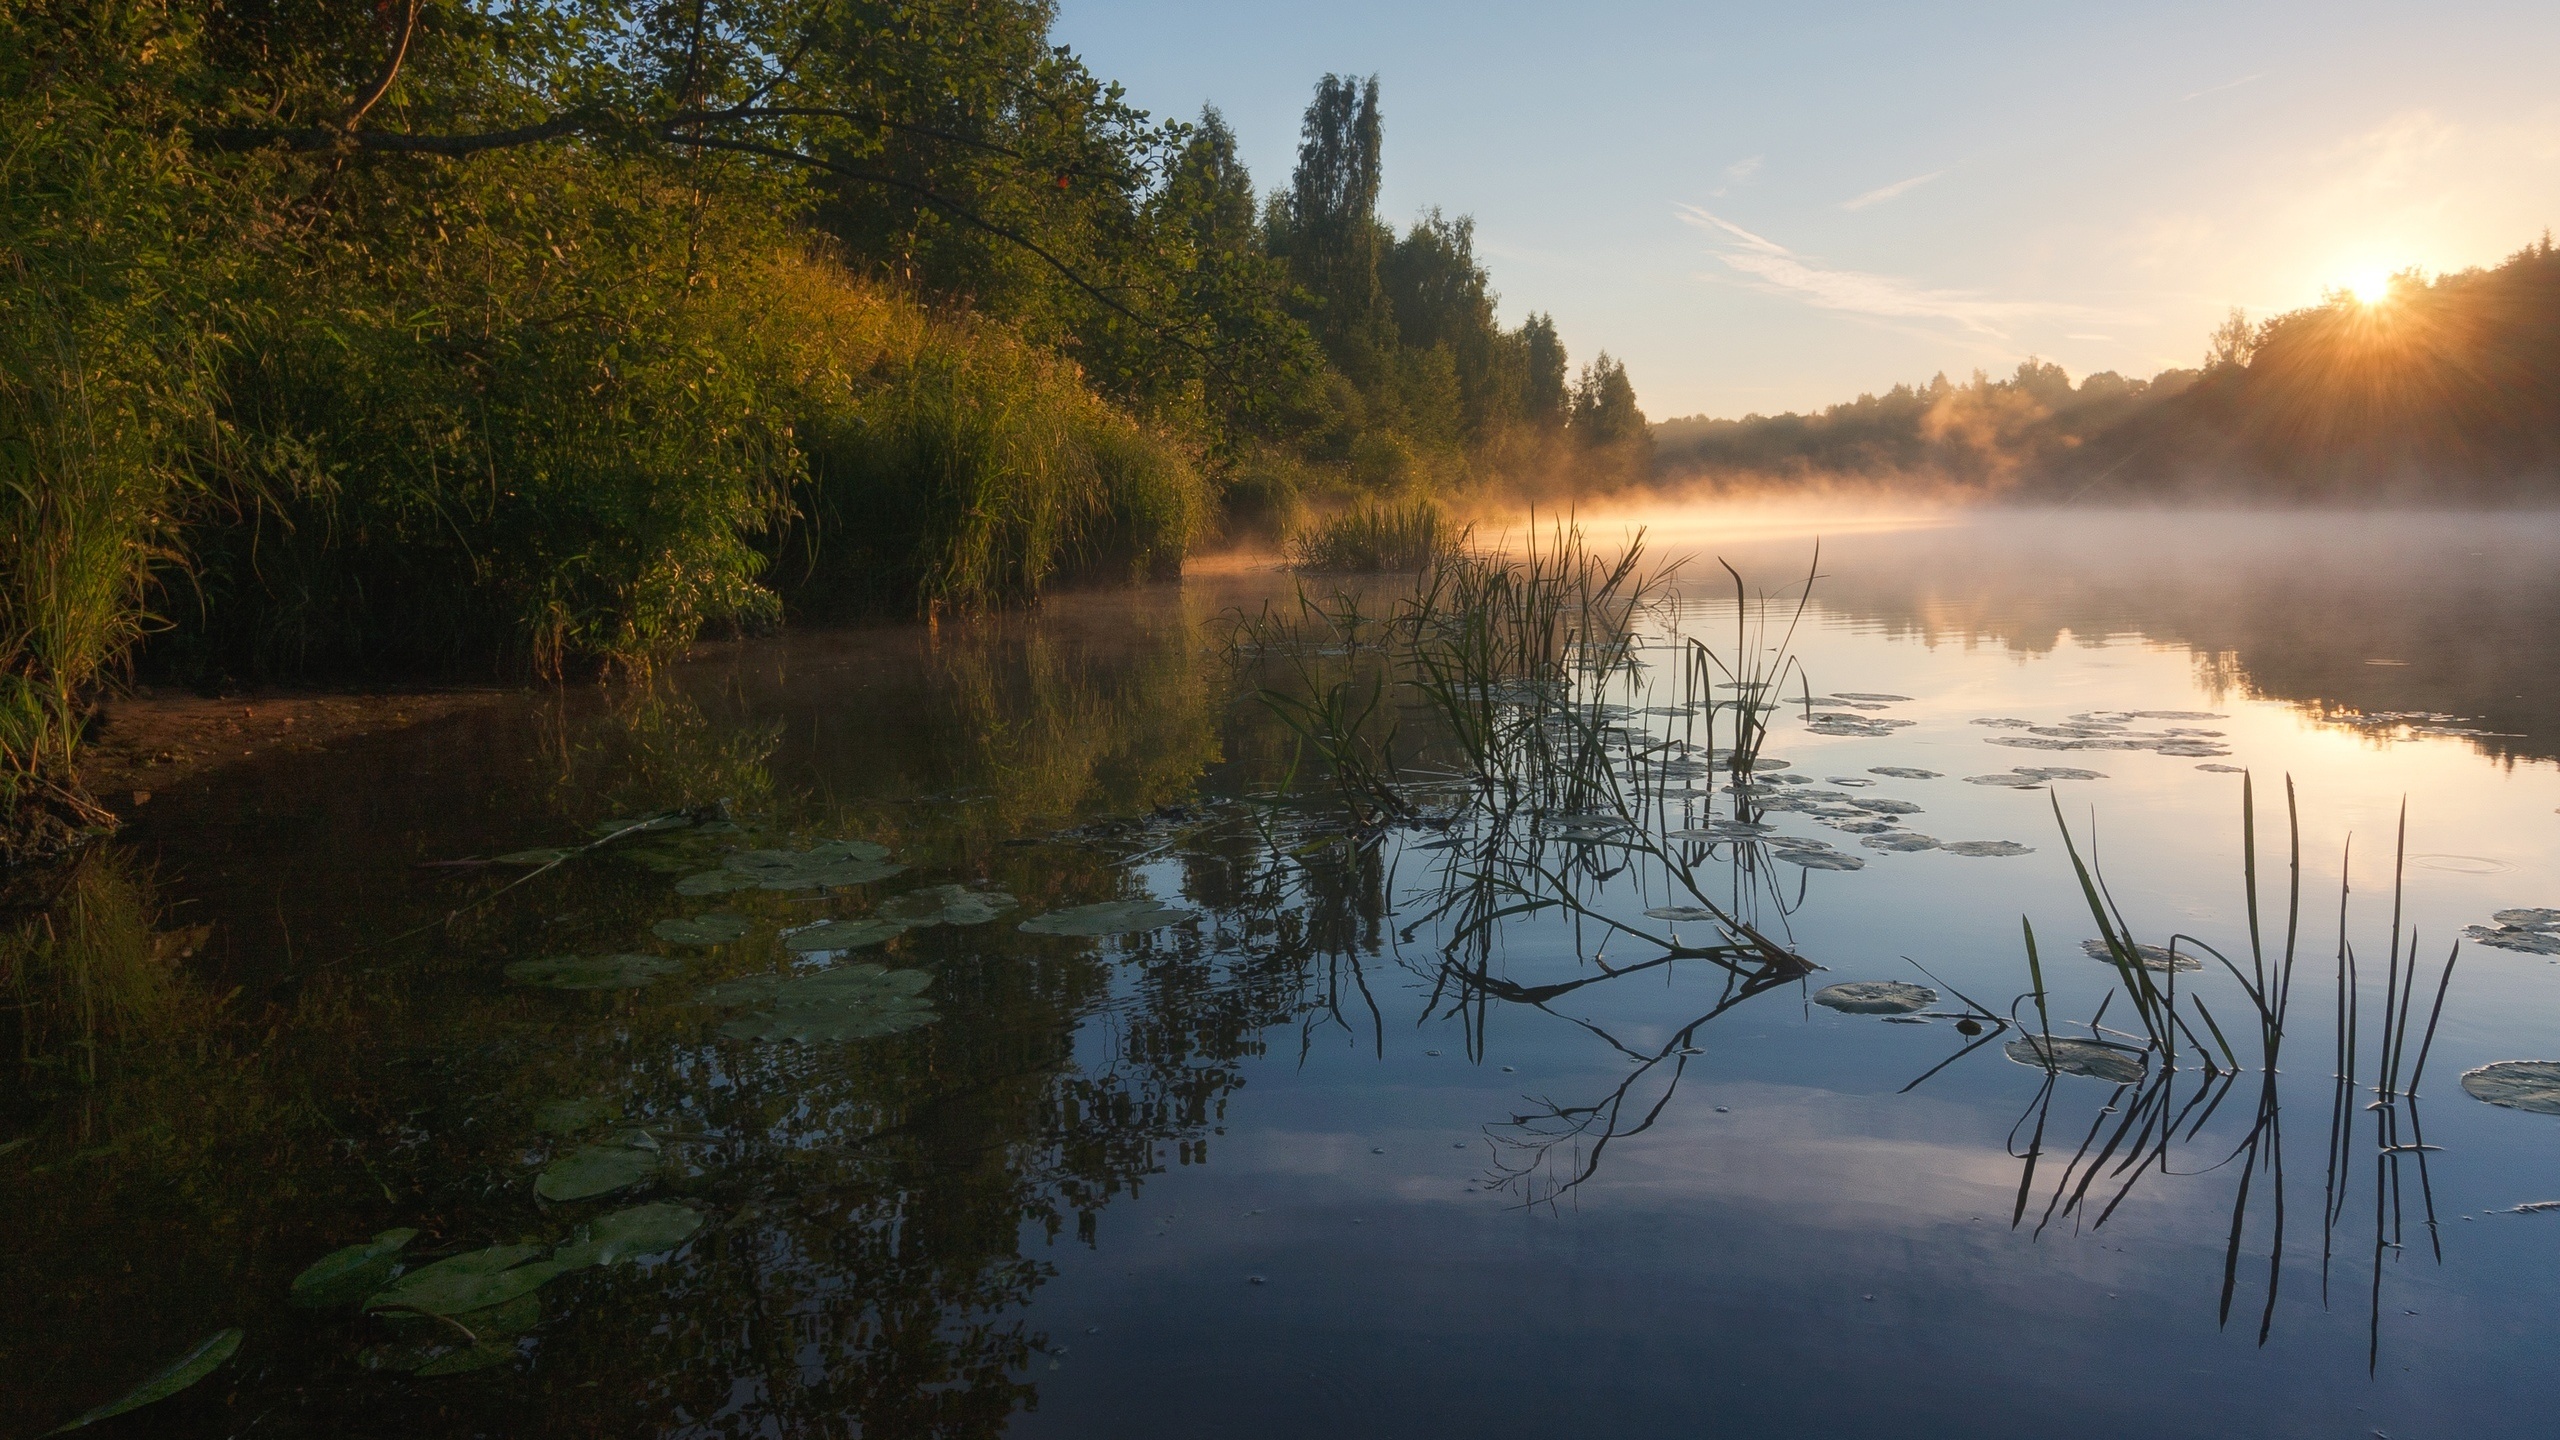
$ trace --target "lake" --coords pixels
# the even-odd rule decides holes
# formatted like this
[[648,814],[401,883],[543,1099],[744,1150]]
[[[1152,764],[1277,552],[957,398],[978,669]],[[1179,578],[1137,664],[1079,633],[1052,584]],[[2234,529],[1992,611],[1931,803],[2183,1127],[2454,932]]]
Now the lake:
[[[1651,517],[1647,564],[1679,564],[1626,624],[1626,652],[1508,744],[1544,747],[1540,782],[1508,793],[1463,775],[1465,744],[1411,685],[1381,685],[1367,714],[1390,775],[1363,793],[1258,690],[1306,700],[1395,661],[1308,615],[1393,617],[1410,581],[1303,577],[1239,562],[985,621],[807,631],[715,644],[651,687],[526,692],[436,723],[217,769],[159,795],[91,865],[99,924],[156,922],[189,957],[152,982],[162,1039],[0,1106],[0,1290],[0,1434],[36,1434],[110,1400],[230,1328],[239,1346],[198,1384],[97,1432],[170,1435],[1026,1435],[1782,1434],[2498,1437],[2548,1434],[2560,1201],[2560,1075],[2484,1066],[2560,1058],[2560,525],[2551,514],[1935,513],[1794,523],[1707,509]],[[1897,982],[1847,1011],[1815,996],[1848,982]],[[1564,612],[1570,654],[1606,616]]]

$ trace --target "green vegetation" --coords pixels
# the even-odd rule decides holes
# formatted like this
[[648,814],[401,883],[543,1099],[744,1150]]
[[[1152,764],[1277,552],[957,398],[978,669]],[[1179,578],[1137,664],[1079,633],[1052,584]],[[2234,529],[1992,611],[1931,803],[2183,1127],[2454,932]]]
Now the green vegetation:
[[1374,215],[1384,144],[1377,83],[1324,79],[1291,184],[1260,196],[1214,108],[1192,123],[1154,120],[1051,41],[1045,0],[972,5],[404,0],[376,7],[174,6],[163,0],[0,0],[0,804],[56,848],[102,818],[79,797],[70,766],[92,698],[128,665],[192,683],[330,673],[644,674],[716,627],[866,611],[965,612],[1032,599],[1057,582],[1162,576],[1217,531],[1277,538],[1320,512],[1484,486],[1620,484],[1644,474],[1650,440],[1623,368],[1601,355],[1574,384],[1550,319],[1501,328],[1468,220],[1429,212],[1401,236]]
[[1297,569],[1320,572],[1421,571],[1462,545],[1463,535],[1452,528],[1437,505],[1426,499],[1399,504],[1374,502],[1330,515],[1289,538],[1286,554]]
[[2378,303],[2339,291],[2318,305],[2254,325],[2237,309],[2213,334],[2201,369],[2169,369],[2144,382],[2101,371],[2074,384],[2059,366],[2030,358],[2009,379],[1903,386],[1809,415],[1671,419],[1655,429],[1664,475],[1737,483],[1843,480],[1944,485],[2033,496],[2468,499],[2550,497],[2560,474],[2560,259],[2547,236],[2495,267],[2436,277],[2402,274]]

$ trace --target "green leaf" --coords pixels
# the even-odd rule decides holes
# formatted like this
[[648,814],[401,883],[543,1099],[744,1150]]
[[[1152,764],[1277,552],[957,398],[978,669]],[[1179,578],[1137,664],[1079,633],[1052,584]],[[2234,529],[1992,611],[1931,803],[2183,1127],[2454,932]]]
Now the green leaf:
[[864,919],[860,920],[830,920],[795,931],[785,937],[786,947],[797,952],[855,949],[879,944],[903,932],[908,926],[894,920]]
[[602,1097],[577,1097],[546,1101],[536,1108],[534,1119],[537,1130],[552,1135],[571,1135],[616,1117],[619,1109],[612,1100]]
[[1904,1014],[1924,1009],[1939,999],[1937,992],[1930,988],[1903,981],[1855,981],[1826,986],[1811,996],[1813,1003],[1846,1013],[1859,1014]]
[[498,1305],[528,1294],[564,1272],[565,1267],[545,1262],[527,1263],[544,1251],[540,1245],[501,1245],[454,1256],[411,1272],[365,1301],[367,1310],[409,1310],[431,1315],[454,1315]]
[[675,944],[710,946],[731,943],[744,939],[751,930],[751,923],[744,917],[722,912],[711,913],[685,919],[671,918],[658,921],[652,928],[658,938]]
[[634,1207],[605,1216],[580,1229],[571,1241],[554,1250],[553,1261],[567,1269],[600,1266],[672,1250],[695,1234],[705,1222],[701,1213],[682,1205],[661,1203]]
[[660,1168],[661,1158],[655,1150],[622,1144],[611,1143],[586,1146],[553,1160],[538,1176],[535,1187],[537,1195],[548,1201],[561,1202],[580,1200],[622,1189],[652,1177]]
[[882,902],[876,912],[879,918],[917,927],[941,924],[972,925],[990,922],[1019,903],[1014,896],[1001,891],[975,890],[959,885],[943,885],[907,892]]
[[1022,922],[1017,928],[1024,933],[1087,937],[1095,937],[1152,930],[1195,918],[1195,912],[1160,905],[1151,899],[1133,899],[1104,902],[1050,912]]
[[683,962],[672,958],[641,954],[620,954],[605,956],[554,956],[508,964],[504,972],[508,980],[519,984],[565,990],[636,989],[683,968]]
[[921,994],[932,978],[922,971],[888,969],[864,963],[794,978],[775,976],[750,977],[710,988],[701,997],[713,1004],[757,1007],[755,1012],[723,1024],[720,1033],[731,1038],[785,1040],[810,1044],[848,1041],[890,1035],[932,1023],[939,1017]]
[[2461,1087],[2475,1098],[2494,1105],[2542,1114],[2560,1115],[2560,1061],[2502,1061],[2475,1069],[2461,1076]]
[[83,1414],[48,1434],[61,1434],[155,1403],[191,1387],[232,1357],[244,1339],[244,1331],[232,1327],[209,1336],[184,1355],[119,1398]]
[[2144,1076],[2147,1064],[2143,1051],[2097,1041],[2029,1036],[2005,1044],[2004,1053],[2014,1062],[2035,1068],[2050,1068],[2056,1072],[2105,1080],[2119,1084],[2138,1083]]
[[418,1230],[405,1228],[382,1232],[368,1242],[338,1250],[311,1264],[290,1283],[290,1302],[299,1308],[328,1308],[358,1302],[376,1291],[391,1275],[401,1251],[418,1235]]

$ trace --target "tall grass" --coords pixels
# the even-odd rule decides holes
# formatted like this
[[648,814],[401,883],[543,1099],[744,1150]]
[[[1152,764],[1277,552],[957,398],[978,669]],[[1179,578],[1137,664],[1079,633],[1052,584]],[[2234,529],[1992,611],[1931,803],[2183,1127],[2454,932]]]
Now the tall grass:
[[174,963],[202,939],[201,932],[157,932],[158,902],[154,888],[125,853],[93,847],[56,871],[24,877],[0,895],[0,1042],[31,1072],[81,1084],[96,1078],[104,1056],[115,1046],[148,1040],[170,1019],[186,990]]
[[1289,564],[1300,571],[1340,573],[1422,572],[1465,549],[1466,534],[1446,520],[1438,505],[1426,498],[1399,504],[1371,503],[1322,517],[1289,537],[1284,547]]

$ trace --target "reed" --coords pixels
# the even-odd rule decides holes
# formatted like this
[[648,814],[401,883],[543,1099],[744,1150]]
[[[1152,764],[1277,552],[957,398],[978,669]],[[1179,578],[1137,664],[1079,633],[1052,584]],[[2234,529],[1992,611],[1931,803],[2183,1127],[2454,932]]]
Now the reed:
[[1400,504],[1373,502],[1323,517],[1288,537],[1283,547],[1289,564],[1300,571],[1319,573],[1424,572],[1464,549],[1468,532],[1450,524],[1435,501],[1420,499]]

